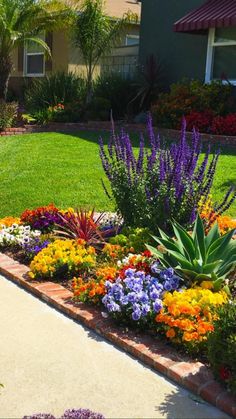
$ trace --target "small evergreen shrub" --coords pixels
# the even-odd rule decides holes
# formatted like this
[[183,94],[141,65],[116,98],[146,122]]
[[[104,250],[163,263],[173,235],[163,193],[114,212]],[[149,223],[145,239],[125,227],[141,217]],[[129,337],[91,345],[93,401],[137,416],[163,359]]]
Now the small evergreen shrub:
[[87,113],[87,119],[90,120],[100,120],[105,121],[109,120],[111,108],[111,102],[107,99],[103,97],[98,97],[94,96],[91,103],[89,106]]
[[230,303],[221,308],[218,312],[218,317],[214,324],[214,332],[209,335],[208,342],[208,358],[212,368],[217,378],[231,390],[236,395],[236,302]]
[[0,102],[0,131],[3,131],[7,129],[8,128],[12,127],[17,117],[18,104],[15,102],[8,103],[2,100]]
[[100,76],[96,81],[94,87],[94,96],[105,99],[110,103],[109,111],[112,110],[113,116],[116,119],[120,119],[124,118],[127,113],[127,109],[128,105],[132,98],[136,95],[137,89],[135,86],[133,81],[129,79],[126,79],[119,74],[115,73],[108,73]]

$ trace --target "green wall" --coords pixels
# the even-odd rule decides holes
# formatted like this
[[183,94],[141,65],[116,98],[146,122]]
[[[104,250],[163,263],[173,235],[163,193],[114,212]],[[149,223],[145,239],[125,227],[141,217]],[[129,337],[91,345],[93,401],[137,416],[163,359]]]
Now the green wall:
[[163,73],[165,84],[168,85],[185,77],[190,78],[198,78],[204,80],[205,76],[205,70],[207,46],[207,34],[203,35],[193,35],[173,32],[173,24],[179,19],[192,10],[202,5],[206,1],[202,0],[142,0],[142,15],[140,49],[140,60],[141,64],[145,63],[146,57],[152,53],[160,60],[163,69]]

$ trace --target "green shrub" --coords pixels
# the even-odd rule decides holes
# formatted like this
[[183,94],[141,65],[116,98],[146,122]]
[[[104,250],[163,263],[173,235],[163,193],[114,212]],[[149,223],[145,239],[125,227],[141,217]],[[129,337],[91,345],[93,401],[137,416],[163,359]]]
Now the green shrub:
[[[81,119],[82,111],[79,104],[73,103],[72,104],[68,104],[64,106],[63,104],[59,104],[53,107],[51,105],[50,107],[33,112],[31,116],[31,122],[35,122],[41,125],[47,124],[51,122],[68,123],[79,122]],[[29,117],[26,118],[29,120]]]
[[46,109],[42,109],[35,112],[31,115],[29,116],[32,116],[33,120],[31,119],[32,122],[35,122],[40,125],[45,125],[52,121],[52,113],[47,107]]
[[136,93],[137,89],[134,85],[134,83],[132,80],[123,78],[121,75],[115,73],[109,74],[111,73],[100,76],[95,82],[94,91],[95,97],[105,98],[110,104],[110,110],[112,110],[113,116],[116,119],[120,119],[125,117],[127,113],[127,108],[129,103]]
[[217,378],[223,383],[236,395],[236,304],[235,303],[230,303],[219,309],[218,313],[219,317],[214,323],[214,332],[209,335],[208,342],[208,358],[212,368]]
[[17,115],[18,108],[18,104],[15,102],[8,103],[4,101],[1,100],[0,103],[0,131],[3,131],[7,129],[8,128],[12,127],[16,119]]
[[27,108],[32,111],[36,111],[46,109],[51,106],[54,107],[60,103],[67,104],[80,103],[82,107],[85,93],[85,81],[73,73],[57,72],[41,79],[35,79],[30,87],[26,91],[25,95],[26,103]]
[[120,245],[123,247],[127,248],[127,250],[131,250],[136,253],[138,253],[143,252],[146,248],[145,243],[150,240],[150,232],[148,228],[134,228],[136,229],[129,228],[125,228],[122,230],[122,234],[116,235],[117,236],[111,238],[110,241],[111,244]]
[[93,97],[93,98],[86,115],[88,120],[101,120],[106,121],[110,119],[110,116],[111,104],[109,100],[103,97]]
[[234,112],[236,108],[236,103],[233,94],[233,87],[230,85],[226,85],[219,81],[213,81],[209,84],[205,84],[198,80],[188,81],[190,80],[184,80],[170,86],[170,92],[160,94],[157,102],[152,106],[152,112],[155,123],[171,128],[179,128],[180,126],[182,117],[187,115],[194,111],[198,112],[211,111],[213,115],[225,115],[231,112]]

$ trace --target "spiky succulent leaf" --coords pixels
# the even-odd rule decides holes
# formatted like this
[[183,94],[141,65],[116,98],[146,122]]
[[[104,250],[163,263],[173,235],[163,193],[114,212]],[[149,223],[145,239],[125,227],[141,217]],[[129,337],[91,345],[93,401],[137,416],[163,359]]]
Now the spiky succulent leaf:
[[220,238],[220,233],[218,224],[216,221],[212,227],[205,238],[205,240],[206,248],[208,249],[212,243],[216,241],[216,240]]
[[178,243],[181,243],[182,253],[186,255],[184,256],[187,256],[189,261],[191,261],[194,257],[195,259],[195,251],[194,242],[192,238],[185,230],[181,225],[176,222],[174,222],[173,225],[173,229],[178,241]]
[[216,258],[218,254],[219,254],[224,251],[225,253],[227,249],[227,248],[231,242],[232,238],[234,234],[234,230],[231,230],[216,240],[209,246],[207,254],[208,259],[210,259],[212,254],[213,259],[214,258]]
[[193,233],[193,238],[195,245],[196,253],[199,255],[198,258],[201,258],[203,263],[205,263],[206,255],[205,235],[205,233],[203,223],[201,218],[199,214],[198,213],[195,223]]
[[204,264],[203,267],[203,273],[206,274],[211,274],[213,272],[217,272],[218,269],[222,262],[222,260],[218,260],[216,261],[208,264]]

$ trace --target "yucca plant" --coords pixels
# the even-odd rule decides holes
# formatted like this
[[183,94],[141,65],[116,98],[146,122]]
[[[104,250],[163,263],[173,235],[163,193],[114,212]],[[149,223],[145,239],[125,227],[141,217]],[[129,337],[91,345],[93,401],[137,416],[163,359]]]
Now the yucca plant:
[[159,228],[160,237],[153,236],[154,240],[160,245],[159,250],[147,244],[147,248],[159,259],[161,264],[166,267],[173,267],[178,273],[181,276],[187,280],[189,285],[193,283],[199,283],[211,280],[216,290],[221,288],[223,281],[229,272],[235,268],[236,264],[236,240],[233,240],[234,230],[230,231],[222,236],[220,234],[219,228],[216,222],[206,235],[200,215],[198,213],[192,233],[187,232],[182,226],[175,221],[171,223],[176,238],[171,238]]

